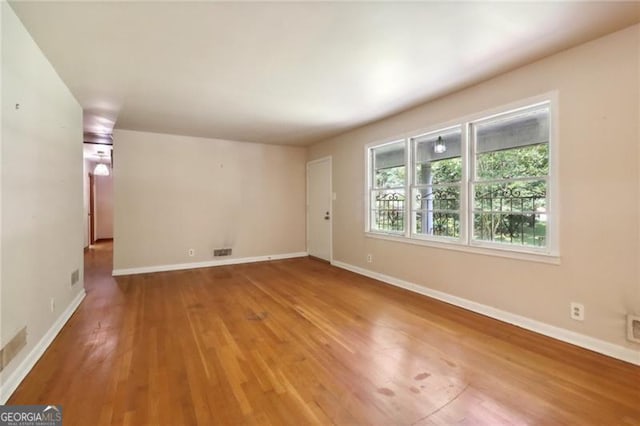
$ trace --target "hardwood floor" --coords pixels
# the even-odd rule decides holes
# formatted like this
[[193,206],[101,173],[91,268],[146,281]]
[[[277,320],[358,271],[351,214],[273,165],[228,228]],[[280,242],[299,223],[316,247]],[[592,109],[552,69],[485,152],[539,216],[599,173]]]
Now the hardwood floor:
[[9,404],[63,404],[64,425],[227,424],[381,424],[631,424],[640,425],[640,368],[617,361],[309,259],[300,259],[112,278],[110,244],[101,244],[86,254],[86,299],[39,362],[10,399]]

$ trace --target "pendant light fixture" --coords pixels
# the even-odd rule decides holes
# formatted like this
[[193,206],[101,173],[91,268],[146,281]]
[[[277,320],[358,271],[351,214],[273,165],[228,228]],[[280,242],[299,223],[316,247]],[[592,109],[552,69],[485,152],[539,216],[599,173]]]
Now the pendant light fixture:
[[[94,175],[101,176],[109,176],[110,172],[109,170],[109,166],[106,164],[100,162],[95,166],[94,171]],[[99,150],[97,153],[99,160],[97,161],[105,161],[103,160],[106,155],[104,151]]]
[[438,138],[434,145],[434,152],[437,154],[441,154],[445,152],[447,148],[446,147],[445,143],[441,136],[438,136]]
[[101,176],[108,176],[109,174],[109,169],[107,165],[102,163],[100,163],[95,166],[94,171],[94,175]]

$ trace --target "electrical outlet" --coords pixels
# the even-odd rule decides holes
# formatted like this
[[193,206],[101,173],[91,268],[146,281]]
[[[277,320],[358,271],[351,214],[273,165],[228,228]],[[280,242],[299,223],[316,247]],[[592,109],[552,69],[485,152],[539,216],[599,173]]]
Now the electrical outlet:
[[373,255],[371,254],[367,254],[366,261],[367,259],[367,263],[373,263]]
[[52,297],[50,300],[50,309],[52,313],[55,312],[55,298]]
[[575,320],[582,321],[585,319],[585,309],[584,305],[576,302],[571,302],[570,307],[570,317]]
[[636,315],[627,315],[627,336],[628,340],[636,343],[640,343],[640,316]]
[[188,250],[188,256],[191,257],[195,256],[195,249],[192,248]]

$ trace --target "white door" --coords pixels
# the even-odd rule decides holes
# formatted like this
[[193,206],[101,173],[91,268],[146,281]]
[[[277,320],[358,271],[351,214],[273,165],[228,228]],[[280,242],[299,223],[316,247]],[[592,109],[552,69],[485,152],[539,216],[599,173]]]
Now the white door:
[[331,261],[331,202],[332,198],[331,183],[331,157],[318,160],[307,163],[307,247],[309,255],[329,261]]

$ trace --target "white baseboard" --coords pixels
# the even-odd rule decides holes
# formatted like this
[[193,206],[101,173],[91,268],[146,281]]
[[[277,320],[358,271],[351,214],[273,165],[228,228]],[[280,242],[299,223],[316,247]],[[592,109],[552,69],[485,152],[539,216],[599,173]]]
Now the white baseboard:
[[115,276],[139,274],[159,272],[183,270],[219,266],[258,262],[303,257],[309,256],[307,252],[296,252],[294,253],[289,253],[250,257],[238,258],[232,258],[199,262],[142,267],[119,269],[114,269],[111,274]]
[[482,304],[435,290],[406,281],[339,261],[333,261],[332,265],[420,294],[455,305],[480,314],[562,341],[640,366],[640,351],[637,351],[565,329],[548,324]]
[[50,345],[66,323],[76,310],[86,295],[84,288],[72,301],[62,313],[50,328],[14,371],[0,387],[0,404],[5,404],[6,402]]

